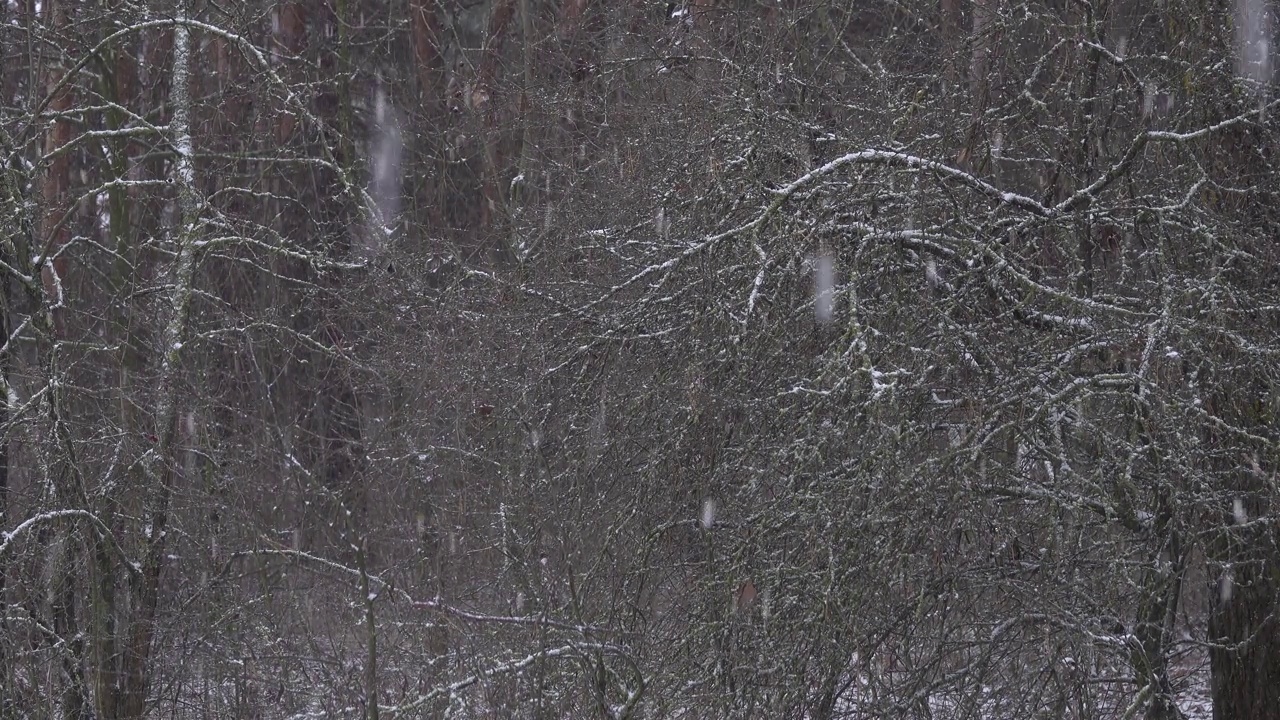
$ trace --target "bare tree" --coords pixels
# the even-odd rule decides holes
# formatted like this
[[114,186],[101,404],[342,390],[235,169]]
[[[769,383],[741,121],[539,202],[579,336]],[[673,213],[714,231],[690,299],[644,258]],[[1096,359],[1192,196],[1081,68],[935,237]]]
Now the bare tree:
[[1198,693],[1220,718],[1274,718],[1277,693],[1274,272],[1275,121],[1264,14],[1187,3],[913,0],[895,3],[372,0],[88,5],[62,0],[0,7],[4,103],[0,103],[3,443],[0,447],[0,715],[46,706],[48,717],[251,716],[364,717],[1180,717]]

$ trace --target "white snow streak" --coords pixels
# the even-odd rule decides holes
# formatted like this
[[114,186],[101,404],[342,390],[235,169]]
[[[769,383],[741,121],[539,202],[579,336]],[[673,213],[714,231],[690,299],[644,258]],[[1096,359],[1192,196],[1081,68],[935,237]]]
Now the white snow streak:
[[1247,513],[1244,507],[1242,498],[1236,497],[1233,501],[1233,518],[1238,525],[1245,525],[1248,521]]
[[834,312],[834,299],[835,271],[834,260],[829,253],[823,253],[816,258],[814,270],[815,284],[815,313],[817,321],[822,324],[828,324],[832,321]]
[[368,253],[371,257],[376,256],[382,251],[386,237],[398,214],[401,198],[403,142],[397,117],[384,89],[379,87],[375,100],[376,123],[370,160],[371,168],[371,184],[370,193],[374,204],[372,216],[379,227],[372,228],[366,240]]
[[1237,53],[1237,71],[1240,76],[1261,86],[1270,82],[1272,73],[1270,58],[1270,40],[1272,33],[1271,15],[1264,0],[1237,0],[1236,27]]

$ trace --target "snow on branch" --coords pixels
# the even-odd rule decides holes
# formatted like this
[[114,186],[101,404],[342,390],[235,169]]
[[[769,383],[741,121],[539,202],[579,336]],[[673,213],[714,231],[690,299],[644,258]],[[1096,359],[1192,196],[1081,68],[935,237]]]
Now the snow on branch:
[[1146,145],[1152,141],[1186,142],[1207,136],[1256,117],[1264,117],[1270,109],[1280,104],[1280,98],[1229,119],[1189,132],[1146,131],[1134,137],[1124,155],[1091,183],[1077,190],[1057,205],[1049,207],[1026,195],[1004,190],[969,173],[941,162],[897,151],[877,149],[866,149],[843,155],[800,176],[785,186],[772,190],[775,199],[750,221],[725,231],[705,237],[664,262],[650,265],[608,289],[600,296],[574,311],[558,312],[557,317],[567,314],[583,314],[629,288],[651,277],[662,276],[655,289],[663,287],[673,272],[690,259],[710,250],[726,240],[759,230],[783,205],[804,188],[844,167],[861,164],[877,164],[931,172],[946,180],[957,183],[1003,205],[1019,209],[1042,221],[1058,218],[1088,206],[1101,192],[1128,173]]
[[1055,212],[1035,200],[1024,195],[1002,190],[966,172],[939,162],[900,152],[874,149],[867,149],[839,157],[801,176],[788,185],[772,191],[781,198],[789,198],[802,188],[819,178],[824,177],[845,166],[859,164],[876,164],[889,165],[933,172],[944,178],[957,182],[1003,204],[1014,206],[1044,218],[1054,217]]
[[[279,89],[283,96],[285,106],[298,113],[306,122],[315,127],[324,127],[323,121],[314,113],[307,100],[285,82],[262,49],[244,36],[190,17],[172,17],[136,22],[109,34],[84,53],[49,89],[11,141],[23,141],[40,127],[40,121],[52,100],[94,60],[103,56],[104,51],[114,43],[128,36],[152,29],[171,27],[181,31],[178,36],[194,30],[220,38],[240,49],[264,74],[271,85]],[[368,223],[376,222],[372,208],[376,207],[376,203],[369,193],[354,180],[346,168],[333,157],[333,149],[322,142],[320,146],[326,162],[335,172],[338,180],[346,192],[359,200],[358,206]],[[183,157],[190,157],[190,144],[183,144],[183,137],[190,135],[186,127],[170,128],[179,157],[179,173],[185,173],[187,169],[182,163]],[[175,52],[175,71],[179,62],[189,62],[187,58],[179,58]],[[179,71],[186,76],[189,71],[184,67]]]
[[618,654],[622,649],[612,645],[593,643],[583,644],[573,643],[532,653],[523,658],[494,666],[450,684],[432,690],[407,703],[396,706],[381,706],[380,711],[393,715],[410,712],[438,699],[452,696],[458,692],[494,676],[520,672],[541,660],[577,655],[584,651],[603,651]]
[[[84,510],[72,509],[45,512],[34,516],[20,523],[11,531],[0,531],[0,559],[7,553],[18,536],[38,526],[66,518],[79,518],[86,519],[106,535],[110,534],[104,523],[94,514]],[[130,562],[129,566],[134,567]]]
[[[541,616],[510,616],[492,615],[468,611],[447,604],[438,599],[424,600],[415,599],[407,590],[395,587],[392,583],[373,573],[368,573],[369,580],[381,590],[389,591],[396,597],[409,603],[412,607],[440,612],[461,620],[472,622],[521,625],[569,630],[585,635],[596,634],[606,634],[619,635],[620,631],[588,625],[562,622]],[[319,566],[356,579],[361,578],[361,572],[357,569],[308,552],[286,548],[266,548],[233,552],[224,565],[224,571],[234,561],[240,558],[274,556],[293,559]]]

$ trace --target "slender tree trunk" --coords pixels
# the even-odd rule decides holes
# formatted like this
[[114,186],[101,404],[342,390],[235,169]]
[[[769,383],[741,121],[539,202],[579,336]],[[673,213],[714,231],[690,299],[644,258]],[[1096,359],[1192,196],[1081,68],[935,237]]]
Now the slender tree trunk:
[[379,720],[379,692],[376,611],[377,594],[374,590],[369,574],[367,553],[368,543],[367,536],[357,539],[353,537],[352,540],[358,542],[357,559],[357,568],[360,574],[360,584],[364,599],[366,642],[365,691],[366,714],[367,720]]
[[1185,556],[1178,533],[1170,527],[1171,511],[1166,501],[1162,501],[1162,507],[1156,521],[1156,536],[1165,540],[1157,550],[1147,571],[1134,628],[1134,634],[1138,641],[1138,647],[1134,649],[1131,660],[1139,685],[1150,684],[1151,700],[1147,707],[1146,720],[1175,720],[1179,717],[1168,669],[1168,654],[1174,619],[1182,588],[1182,576],[1185,563]]
[[[446,81],[442,46],[444,36],[440,18],[439,0],[410,0],[413,40],[420,102],[428,125],[432,129],[442,127],[446,103]],[[421,179],[417,194],[425,206],[428,231],[441,232],[444,227],[444,218],[441,211],[444,200],[443,181],[448,175],[444,134],[437,131],[425,134],[422,147],[418,149],[419,157],[425,154],[433,171]],[[442,537],[450,528],[440,527],[439,513],[419,510],[419,533],[423,540],[422,551],[426,558],[424,575],[421,579],[423,587],[432,587],[438,596],[440,589],[440,576],[443,548],[440,542],[428,542],[428,538]],[[443,657],[449,648],[447,632],[442,624],[427,630],[426,651],[433,658]],[[442,717],[448,705],[442,701],[424,709],[424,716],[432,718]]]
[[[412,0],[410,5],[415,61],[420,102],[426,119],[426,126],[434,130],[442,126],[445,106],[445,76],[442,49],[443,30],[440,19],[439,0]],[[441,210],[443,200],[442,181],[447,175],[446,150],[443,134],[437,130],[426,134],[420,140],[422,146],[417,149],[419,156],[425,155],[429,160],[432,171],[420,179],[417,195],[425,209],[428,231],[439,232],[444,228],[444,219]]]
[[[110,217],[106,232],[106,245],[117,252],[107,282],[107,289],[113,299],[109,318],[113,339],[119,346],[119,425],[126,439],[140,438],[139,419],[133,403],[128,400],[134,376],[141,364],[142,350],[139,346],[137,314],[131,312],[129,298],[136,279],[130,258],[133,254],[132,240],[136,231],[134,205],[137,200],[126,186],[113,183],[106,193]],[[88,669],[97,715],[103,718],[117,717],[121,686],[119,674],[120,649],[117,622],[120,595],[116,588],[124,570],[97,532],[92,532],[87,556],[88,596],[86,625],[88,630]],[[127,125],[128,117],[121,109],[132,105],[135,86],[135,45],[127,42],[122,46],[105,50],[100,92],[117,106],[104,112],[105,127],[118,131]],[[111,141],[110,163],[103,166],[105,178],[114,181],[128,181],[135,160],[143,146],[132,138],[122,137]],[[113,531],[119,530],[116,497],[96,508],[100,518]]]
[[[483,202],[481,213],[480,232],[491,236],[495,220],[494,216],[503,204],[499,188],[499,176],[502,166],[498,104],[493,97],[503,47],[515,10],[515,0],[498,0],[491,13],[486,34],[484,50],[480,63],[477,81],[477,91],[483,102],[484,146],[482,190]],[[505,248],[491,246],[491,250],[500,256],[505,254]]]
[[[65,336],[65,299],[68,259],[61,253],[71,238],[68,224],[69,210],[65,205],[70,181],[71,153],[60,153],[50,160],[43,179],[41,195],[44,203],[44,212],[40,238],[42,245],[35,250],[51,259],[41,269],[47,305],[55,332],[60,337]],[[52,113],[65,113],[52,122],[45,136],[44,153],[49,155],[69,144],[72,137],[72,120],[65,115],[73,103],[72,83],[60,84],[64,71],[59,63],[54,63],[46,73],[44,80],[45,91],[53,94],[46,109]],[[61,29],[67,21],[67,0],[50,0],[45,9],[51,27]]]
[[[16,716],[18,708],[15,700],[11,695],[14,686],[10,655],[10,638],[12,638],[6,613],[0,615],[0,720],[8,720]],[[9,304],[10,282],[7,272],[0,280],[0,339],[0,382],[0,392],[4,392],[6,398],[11,396],[10,376],[9,327]],[[9,528],[8,514],[9,500],[9,437],[7,432],[0,435],[0,528]],[[0,607],[8,607],[8,556],[0,556]],[[0,403],[0,427],[7,427],[10,419],[9,404],[6,400]],[[14,263],[14,258],[5,257],[5,262]]]
[[90,714],[85,688],[82,668],[79,661],[83,656],[83,638],[76,611],[77,589],[76,549],[78,545],[72,523],[64,523],[62,545],[57,553],[61,556],[56,560],[56,578],[51,605],[53,628],[59,640],[67,645],[59,651],[66,682],[61,699],[63,717],[69,720],[88,720]]
[[[5,393],[5,400],[0,403],[0,427],[8,428],[11,419],[8,398],[13,396],[11,381],[10,309],[11,293],[10,274],[4,273],[0,280],[0,392]],[[7,613],[0,613],[0,720],[10,720],[17,717],[20,710],[15,693],[13,658],[14,644]],[[4,234],[4,240],[0,242],[0,257],[14,267],[24,267],[23,254],[29,262],[29,251],[18,249],[24,231],[30,231],[30,224],[23,223],[24,215],[19,213],[16,217],[5,217],[15,225]],[[7,532],[10,527],[10,432],[4,432],[0,437],[0,528]],[[0,165],[6,199],[15,211],[19,208],[22,182],[16,168],[10,168],[7,163]],[[21,74],[16,68],[11,68],[0,81],[3,102],[7,104],[13,101]],[[9,555],[0,556],[0,607],[7,607],[9,599]],[[28,19],[22,16],[23,6],[19,4],[14,10],[14,22],[24,26]],[[10,22],[9,6],[0,7],[0,22]],[[9,241],[10,232],[16,241]]]
[[[171,176],[177,191],[178,224],[174,231],[179,251],[170,271],[168,317],[161,337],[159,387],[154,409],[154,432],[158,448],[142,463],[150,494],[145,507],[148,531],[144,539],[144,558],[137,582],[139,587],[130,622],[123,661],[121,701],[116,709],[116,720],[142,717],[153,672],[151,660],[161,581],[165,566],[170,502],[177,483],[181,464],[177,458],[179,378],[195,275],[198,208],[191,122],[191,33],[185,24],[176,24],[173,31],[174,54],[170,92],[173,113],[169,124],[171,144],[176,155]],[[180,0],[175,12],[179,20],[187,18],[187,0]]]
[[957,85],[961,78],[959,52],[963,35],[963,16],[961,4],[961,0],[940,0],[941,46],[941,52],[939,60],[943,68],[943,76],[951,87]]
[[[72,141],[73,125],[67,114],[74,101],[72,82],[64,82],[65,69],[59,61],[50,65],[43,78],[44,89],[48,94],[47,112],[62,114],[54,119],[45,135],[43,151],[50,158],[42,183],[43,214],[37,252],[45,259],[41,272],[46,312],[46,326],[51,331],[55,345],[67,337],[66,315],[68,259],[64,252],[71,238],[70,226],[71,208],[67,206],[71,175],[71,152],[60,152]],[[74,528],[64,523],[45,536],[50,540],[61,535],[53,566],[54,585],[49,599],[53,630],[64,647],[58,649],[65,681],[60,702],[63,716],[69,720],[80,720],[89,713],[80,662],[83,650],[83,640],[77,614],[76,539]],[[52,0],[43,9],[54,32],[65,30],[69,16],[69,0]],[[69,470],[64,466],[54,484],[53,502],[68,507],[79,500],[80,493],[68,492]],[[59,436],[64,430],[58,417],[61,393],[54,391],[51,396],[53,435]],[[57,354],[54,350],[47,362],[51,379],[58,373]],[[64,462],[75,463],[68,457]]]

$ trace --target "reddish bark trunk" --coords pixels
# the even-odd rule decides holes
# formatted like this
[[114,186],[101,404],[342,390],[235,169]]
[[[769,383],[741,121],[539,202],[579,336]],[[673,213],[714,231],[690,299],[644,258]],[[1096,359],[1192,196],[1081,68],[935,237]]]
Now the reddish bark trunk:
[[[444,114],[446,95],[445,77],[442,47],[443,34],[439,14],[439,0],[410,0],[414,54],[421,102],[431,127],[438,127]],[[445,176],[445,169],[437,162],[435,172],[425,179],[421,188],[429,225],[433,230],[442,226],[440,178]],[[429,139],[428,153],[437,158],[443,156],[443,149],[439,134]]]
[[[300,54],[305,45],[305,33],[306,11],[303,5],[297,2],[286,2],[278,10],[279,18],[276,40],[281,53],[288,57],[295,57]],[[276,140],[279,145],[283,146],[293,137],[297,121],[296,116],[287,108],[280,113],[276,130]]]
[[504,44],[515,10],[515,0],[500,0],[499,4],[495,6],[490,17],[484,49],[479,68],[476,91],[481,105],[477,108],[484,116],[485,144],[482,188],[483,200],[480,219],[481,228],[490,228],[493,223],[493,214],[497,209],[500,199],[497,179],[502,161],[499,149],[497,104],[492,102],[493,90]]
[[438,0],[411,0],[412,29],[416,68],[422,101],[427,104],[433,115],[438,115],[444,104],[444,72],[441,48],[442,30],[438,10]]
[[570,40],[575,37],[581,26],[583,17],[589,0],[563,0],[558,25],[558,33],[561,40]]
[[[61,255],[70,239],[70,230],[67,224],[68,209],[66,205],[70,181],[71,153],[63,153],[50,160],[44,176],[41,195],[44,205],[41,233],[44,250],[52,260],[41,269],[46,300],[52,316],[55,334],[59,337],[65,337],[65,307],[68,258]],[[70,83],[56,87],[63,75],[63,69],[55,64],[45,76],[46,92],[52,92],[52,98],[47,107],[49,113],[64,113],[70,110],[74,98]],[[70,119],[64,117],[54,120],[45,137],[43,152],[47,155],[67,146],[72,139],[72,125]],[[63,2],[53,2],[48,10],[51,24],[56,28],[65,24],[66,12]]]

